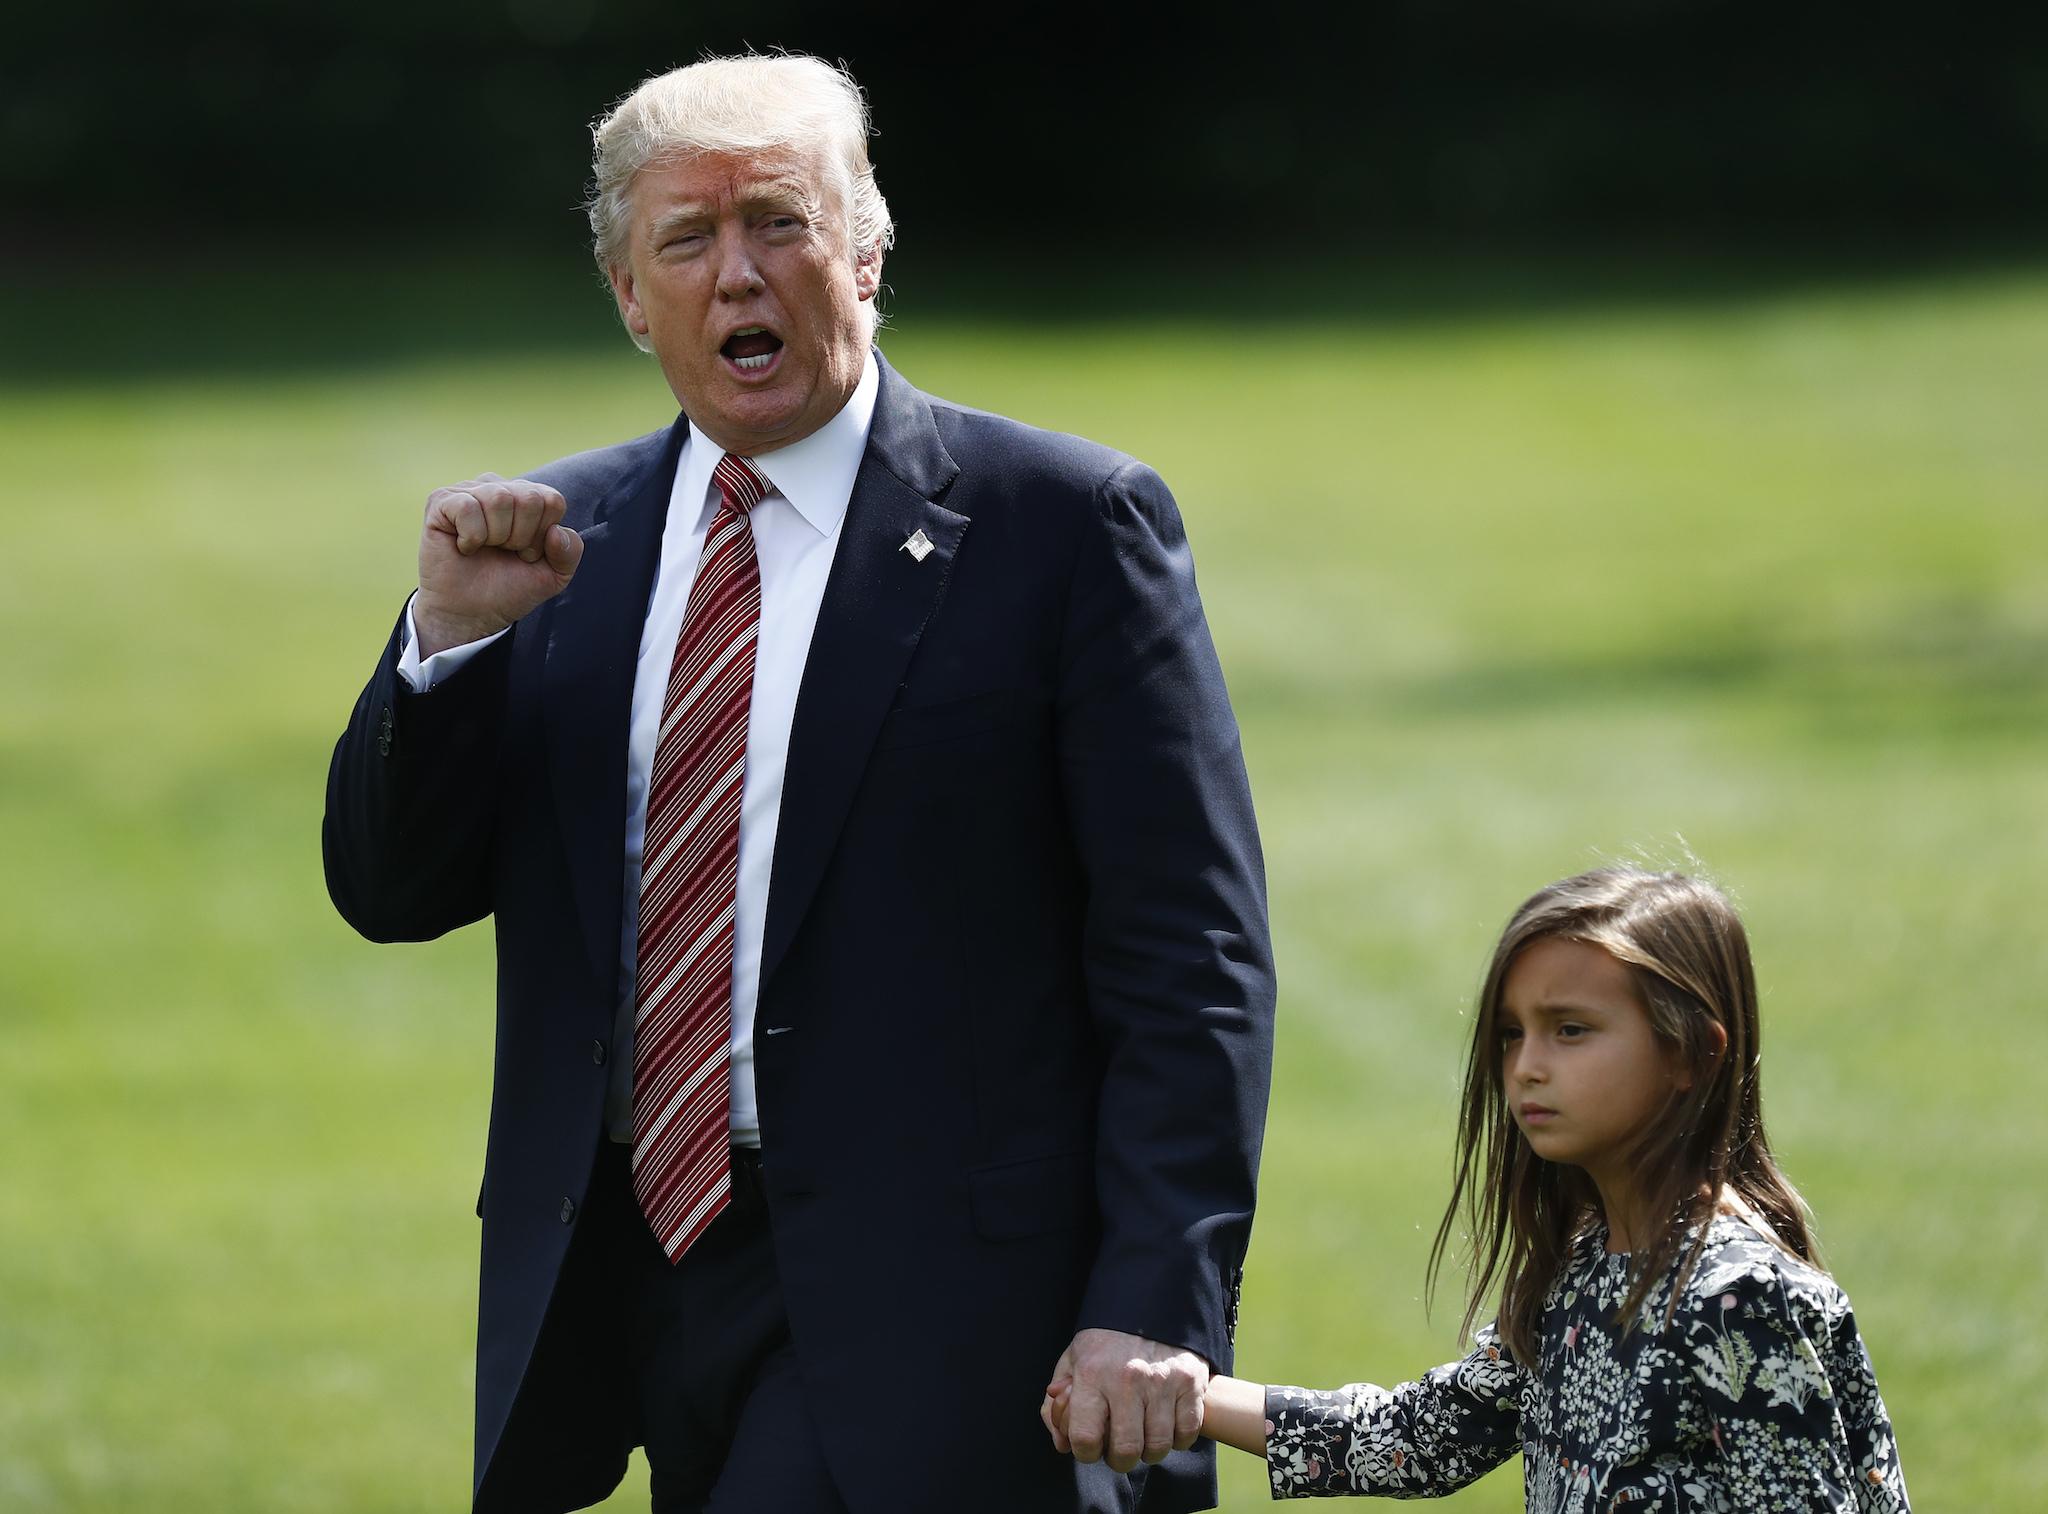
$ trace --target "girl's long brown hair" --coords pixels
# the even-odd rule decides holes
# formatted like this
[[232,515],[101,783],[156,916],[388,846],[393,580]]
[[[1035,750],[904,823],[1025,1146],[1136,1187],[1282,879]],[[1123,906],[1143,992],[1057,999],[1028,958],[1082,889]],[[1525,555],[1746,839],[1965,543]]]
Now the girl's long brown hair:
[[[1504,979],[1521,948],[1540,938],[1561,937],[1599,946],[1628,966],[1659,1042],[1676,1051],[1693,1076],[1642,1130],[1631,1156],[1645,1215],[1669,1217],[1639,1243],[1631,1259],[1630,1291],[1618,1314],[1626,1330],[1692,1234],[1682,1265],[1689,1274],[1723,1191],[1732,1192],[1761,1215],[1787,1251],[1818,1264],[1805,1205],[1777,1167],[1765,1137],[1760,1105],[1758,995],[1745,931],[1733,907],[1717,888],[1687,874],[1611,866],[1569,878],[1538,891],[1515,912],[1499,940],[1480,996],[1462,1094],[1454,1187],[1430,1254],[1430,1293],[1460,1217],[1469,1225],[1472,1285],[1462,1328],[1467,1332],[1498,1286],[1498,1332],[1519,1361],[1534,1367],[1543,1299],[1568,1258],[1573,1240],[1599,1213],[1599,1194],[1583,1170],[1537,1158],[1508,1112],[1498,1020]],[[1725,1031],[1725,1047],[1712,1032],[1715,1023]],[[1674,1307],[1683,1281],[1670,1291]]]

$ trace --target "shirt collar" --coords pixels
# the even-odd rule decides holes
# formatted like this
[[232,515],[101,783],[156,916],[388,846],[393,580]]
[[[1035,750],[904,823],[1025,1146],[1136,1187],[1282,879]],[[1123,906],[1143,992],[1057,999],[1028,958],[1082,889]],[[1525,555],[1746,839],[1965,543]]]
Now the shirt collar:
[[[878,372],[873,350],[868,350],[855,390],[838,413],[814,434],[750,460],[772,490],[763,503],[780,496],[821,536],[831,537],[844,515],[867,443],[878,392]],[[670,507],[684,506],[696,526],[704,526],[713,507],[711,492],[712,473],[723,451],[693,427],[681,454]]]

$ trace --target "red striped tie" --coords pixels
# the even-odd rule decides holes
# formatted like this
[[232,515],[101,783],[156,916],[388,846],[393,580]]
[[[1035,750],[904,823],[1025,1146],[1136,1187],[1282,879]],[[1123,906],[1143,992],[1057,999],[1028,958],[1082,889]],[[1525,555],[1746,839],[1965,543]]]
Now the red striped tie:
[[677,1260],[724,1208],[730,1196],[729,1058],[736,877],[748,714],[753,681],[760,602],[759,574],[748,515],[767,487],[747,460],[726,453],[713,471],[722,499],[707,534],[674,652],[650,778],[641,881],[635,1028],[633,1185],[642,1210],[671,1261]]

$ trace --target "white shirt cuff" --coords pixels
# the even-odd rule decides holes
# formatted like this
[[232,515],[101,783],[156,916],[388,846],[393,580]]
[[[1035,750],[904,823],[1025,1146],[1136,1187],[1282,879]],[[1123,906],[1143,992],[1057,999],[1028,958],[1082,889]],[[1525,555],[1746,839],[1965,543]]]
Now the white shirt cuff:
[[406,606],[404,624],[404,644],[398,664],[398,673],[415,693],[428,691],[457,672],[476,654],[506,634],[505,629],[481,639],[443,650],[422,660],[418,652],[418,637],[413,618],[413,602],[417,590]]

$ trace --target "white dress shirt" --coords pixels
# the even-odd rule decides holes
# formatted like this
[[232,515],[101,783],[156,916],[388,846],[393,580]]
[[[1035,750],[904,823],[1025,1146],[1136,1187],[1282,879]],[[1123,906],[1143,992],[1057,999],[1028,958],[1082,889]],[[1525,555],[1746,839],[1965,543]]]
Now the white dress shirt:
[[[769,883],[795,702],[826,583],[871,424],[879,379],[872,353],[850,400],[824,428],[795,443],[751,459],[770,489],[750,515],[761,582],[761,614],[747,736],[736,886],[730,1075],[732,1136],[736,1144],[759,1144],[759,1125],[753,1073],[753,1029]],[[627,761],[624,895],[620,971],[607,1118],[613,1140],[632,1139],[631,1082],[640,877],[648,782],[671,662],[706,535],[719,501],[711,473],[723,452],[693,429],[685,441],[674,478],[653,593],[644,619],[633,684]],[[415,691],[435,687],[496,636],[419,659],[409,604],[400,674]]]

